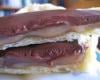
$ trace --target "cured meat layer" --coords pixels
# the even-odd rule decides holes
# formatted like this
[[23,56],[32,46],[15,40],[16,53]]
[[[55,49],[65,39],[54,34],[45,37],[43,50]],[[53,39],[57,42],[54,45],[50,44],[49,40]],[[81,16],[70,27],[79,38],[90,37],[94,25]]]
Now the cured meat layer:
[[70,10],[52,10],[48,11],[32,12],[26,13],[13,15],[5,17],[0,18],[0,46],[2,49],[3,45],[8,44],[15,43],[19,41],[28,37],[33,37],[46,38],[50,38],[60,36],[67,33],[68,32],[72,32],[83,33],[88,32],[100,27],[100,11],[86,11]]
[[[33,12],[21,14],[13,15],[1,18],[0,19],[0,38],[2,35],[2,37],[15,35],[22,34],[26,33],[27,32],[33,31],[47,27],[51,27],[55,26],[57,27],[59,25],[64,24],[69,27],[66,28],[69,28],[70,31],[70,28],[73,28],[73,26],[77,25],[91,24],[96,22],[100,22],[100,11],[86,11],[70,10],[51,10],[49,11]],[[78,25],[77,27],[78,30]]]
[[85,48],[77,44],[79,43],[76,42],[51,42],[53,43],[48,43],[40,44],[32,45],[24,47],[12,48],[8,49],[4,51],[0,51],[0,55],[2,59],[0,62],[1,63],[2,63],[1,65],[0,63],[1,67],[7,66],[5,67],[15,67],[20,66],[22,67],[34,65],[35,66],[53,66],[62,65],[73,64],[81,62],[83,59],[85,51]]

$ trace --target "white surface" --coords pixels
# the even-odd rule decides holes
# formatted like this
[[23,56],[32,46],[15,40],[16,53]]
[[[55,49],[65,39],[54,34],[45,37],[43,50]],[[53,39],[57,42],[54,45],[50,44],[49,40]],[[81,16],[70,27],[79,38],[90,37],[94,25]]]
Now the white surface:
[[99,76],[95,76],[87,74],[67,74],[61,73],[63,74],[56,74],[41,76],[37,76],[37,77],[33,75],[32,75],[28,77],[27,75],[27,77],[23,77],[15,75],[0,75],[0,80],[100,80],[100,77]]
[[52,75],[48,77],[48,76],[44,78],[44,77],[39,80],[90,80],[88,79],[93,80],[100,80],[100,78],[96,76],[89,75],[85,74],[63,74],[61,75],[60,73],[59,75],[55,75],[57,76]]

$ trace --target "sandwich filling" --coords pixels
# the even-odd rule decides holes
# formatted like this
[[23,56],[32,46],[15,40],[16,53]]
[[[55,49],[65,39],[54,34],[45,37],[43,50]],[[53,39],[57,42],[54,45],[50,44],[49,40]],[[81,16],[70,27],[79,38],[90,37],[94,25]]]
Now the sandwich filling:
[[[84,59],[85,53],[89,46],[88,41],[89,43],[89,39],[90,41],[92,37],[92,34],[86,33],[85,34],[73,32],[68,32],[65,34],[60,36],[44,38],[42,36],[41,38],[37,37],[27,37],[23,39],[18,41],[18,42],[8,44],[6,48],[4,44],[5,50],[1,49],[0,52],[0,64],[1,62],[0,66],[2,67],[15,68],[20,68],[34,66],[45,66],[45,67],[47,66],[52,67],[62,65],[68,65],[77,64],[81,63]],[[13,46],[9,46],[9,45],[11,45]]]
[[0,65],[2,67],[11,67],[9,68],[14,67],[16,68],[20,67],[33,66],[31,65],[36,66],[52,66],[63,65],[72,64],[79,63],[83,60],[85,51],[85,47],[80,45],[79,45],[77,41],[70,42],[64,41],[60,41],[62,42],[56,42],[46,43],[40,44],[30,45],[25,47],[11,48],[6,49],[8,50],[2,51],[1,49],[0,53],[3,53],[1,54],[0,55],[1,59],[0,62],[3,62]]
[[[39,66],[52,67],[62,65],[77,64],[82,63],[85,57],[86,50],[87,50],[90,45],[88,44],[91,39],[93,34],[92,35],[93,29],[92,31],[88,31],[84,32],[84,31],[80,33],[81,32],[65,32],[68,30],[64,29],[67,27],[65,25],[63,26],[54,27],[50,28],[46,28],[41,30],[36,31],[37,34],[34,35],[35,31],[33,33],[17,35],[9,37],[6,41],[6,38],[5,41],[1,39],[0,61],[0,66],[1,68],[5,67],[10,68],[20,68],[34,66]],[[84,26],[91,26],[91,24],[87,25],[81,25]],[[7,42],[8,39],[11,42]],[[54,30],[60,31],[56,33],[57,32]],[[47,32],[45,32],[46,30],[47,29]],[[54,29],[55,28],[57,29]],[[47,34],[44,34],[45,33]]]

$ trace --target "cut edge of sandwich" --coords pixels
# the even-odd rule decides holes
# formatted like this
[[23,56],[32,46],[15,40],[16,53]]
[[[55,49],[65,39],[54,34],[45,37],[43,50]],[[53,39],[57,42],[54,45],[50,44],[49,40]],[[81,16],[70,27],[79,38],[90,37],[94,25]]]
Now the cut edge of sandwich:
[[[11,68],[3,67],[5,68],[0,68],[0,73],[4,73],[17,74],[32,74],[41,73],[39,74],[44,73],[50,73],[54,72],[52,73],[63,72],[86,72],[92,74],[96,74],[97,67],[96,69],[97,62],[96,57],[95,51],[96,53],[96,47],[98,42],[98,38],[97,35],[93,34],[91,38],[88,38],[86,42],[84,44],[88,46],[88,47],[85,52],[84,55],[84,57],[81,63],[79,63],[75,64],[77,63],[73,64],[63,65],[51,67],[37,66],[26,67],[20,68]],[[90,35],[91,34],[82,34],[82,38],[83,36],[84,35],[85,39],[87,38],[85,37]],[[69,40],[69,41],[73,39],[74,38],[70,39]],[[72,34],[76,34],[74,33],[72,32]],[[94,67],[95,65],[95,69]],[[81,40],[82,42],[82,39]]]

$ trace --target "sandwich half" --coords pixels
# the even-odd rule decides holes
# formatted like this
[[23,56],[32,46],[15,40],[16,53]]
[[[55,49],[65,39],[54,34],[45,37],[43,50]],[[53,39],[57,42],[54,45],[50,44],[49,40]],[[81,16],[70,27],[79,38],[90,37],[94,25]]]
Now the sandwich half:
[[68,10],[50,10],[46,11],[42,11],[17,14],[0,18],[0,73],[22,74],[27,74],[42,73],[61,72],[95,72],[96,58],[96,53],[95,55],[96,48],[98,41],[98,34],[97,36],[98,31],[96,30],[100,29],[100,11],[92,11],[94,10],[88,11]]

